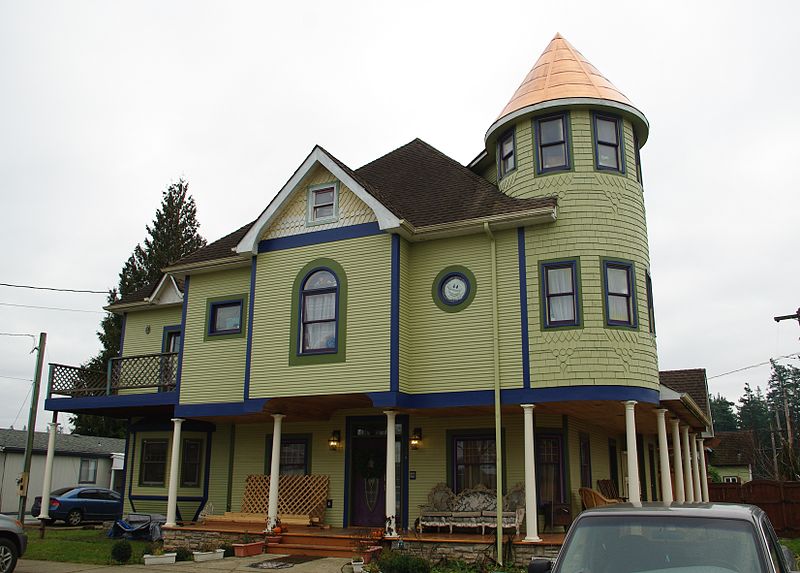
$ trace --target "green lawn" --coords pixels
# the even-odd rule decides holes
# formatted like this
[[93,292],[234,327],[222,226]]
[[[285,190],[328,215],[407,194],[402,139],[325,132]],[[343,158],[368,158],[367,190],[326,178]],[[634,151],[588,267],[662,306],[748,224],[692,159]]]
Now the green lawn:
[[[45,538],[39,539],[39,528],[26,528],[29,543],[23,559],[29,559],[97,564],[111,564],[110,550],[116,540],[111,539],[106,536],[106,530],[94,530],[47,528]],[[132,554],[131,563],[142,563],[141,557],[149,543],[142,541],[132,541]]]
[[782,544],[788,547],[794,552],[796,556],[800,556],[800,538],[790,539],[784,538],[780,540]]

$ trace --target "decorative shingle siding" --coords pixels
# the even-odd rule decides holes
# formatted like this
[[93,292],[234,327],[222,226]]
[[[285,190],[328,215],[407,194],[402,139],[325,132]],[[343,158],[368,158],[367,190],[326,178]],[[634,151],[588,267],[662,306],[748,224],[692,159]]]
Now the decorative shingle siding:
[[[129,312],[126,317],[123,350],[123,356],[130,356],[162,352],[163,330],[165,326],[181,325],[181,306],[172,306],[165,308],[154,307],[147,310]],[[149,325],[150,333],[145,331]]]
[[310,232],[349,226],[377,221],[374,212],[349,189],[343,184],[339,184],[338,211],[338,220],[330,223],[306,226],[307,214],[307,200],[309,187],[316,185],[334,182],[336,178],[324,167],[317,165],[302,184],[296,189],[278,217],[269,227],[260,239],[270,239]]
[[[408,392],[417,393],[472,390],[489,390],[494,389],[492,305],[492,284],[489,240],[484,234],[412,244],[410,251],[410,290],[401,307],[401,318],[410,316],[410,339],[401,343],[402,350],[412,356],[406,380]],[[500,325],[501,385],[505,388],[522,388],[522,376],[518,265],[516,231],[496,232],[498,265],[498,302]],[[438,272],[451,265],[462,265],[474,273],[477,284],[476,296],[470,305],[461,311],[451,313],[440,310],[432,300],[432,286]]]
[[[389,391],[390,311],[391,289],[391,239],[389,235],[377,235],[264,253],[258,256],[254,317],[250,397],[268,397]],[[342,266],[347,277],[346,362],[327,364],[309,364],[289,365],[293,284],[297,275],[305,265],[319,258],[331,258]]]
[[[242,401],[243,396],[246,344],[246,336],[204,340],[207,302],[209,298],[241,295],[250,291],[250,267],[204,274],[198,274],[191,277],[187,312],[180,394],[180,403],[187,404]],[[248,309],[245,304],[242,327],[246,332]]]
[[[526,229],[526,244],[532,387],[616,384],[658,388],[658,373],[655,338],[649,334],[645,274],[649,266],[649,259],[642,188],[636,180],[631,124],[624,121],[626,175],[595,171],[590,112],[586,108],[570,111],[574,171],[535,176],[530,117],[517,123],[518,169],[500,182],[500,189],[513,196],[526,197],[558,196],[558,219],[555,223]],[[584,327],[569,330],[543,331],[541,326],[539,261],[569,257],[579,258]],[[604,326],[604,309],[601,261],[603,257],[633,260],[635,268],[637,317],[639,325],[637,329],[611,329]]]

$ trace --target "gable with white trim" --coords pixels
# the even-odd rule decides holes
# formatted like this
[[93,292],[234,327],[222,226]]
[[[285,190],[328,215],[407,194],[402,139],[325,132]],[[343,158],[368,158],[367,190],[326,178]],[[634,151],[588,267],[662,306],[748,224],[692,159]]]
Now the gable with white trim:
[[[342,182],[337,180],[333,174],[321,165],[317,164],[303,181],[290,195],[284,206],[259,240],[272,239],[312,232],[373,222],[377,222],[377,217],[372,209],[357,196]],[[309,224],[309,204],[310,196],[309,189],[313,187],[338,182],[337,205],[337,220],[321,224]]]

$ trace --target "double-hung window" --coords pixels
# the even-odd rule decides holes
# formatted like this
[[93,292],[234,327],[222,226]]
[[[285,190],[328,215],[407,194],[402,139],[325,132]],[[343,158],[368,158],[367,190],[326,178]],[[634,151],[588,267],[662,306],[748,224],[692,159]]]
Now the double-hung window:
[[641,164],[640,150],[638,138],[634,129],[633,134],[633,140],[635,155],[635,160],[636,174],[637,180],[641,185],[643,182]]
[[515,145],[515,132],[513,128],[503,134],[498,141],[498,178],[502,178],[516,168]]
[[142,441],[142,454],[140,466],[139,481],[140,485],[145,486],[163,486],[165,482],[167,455],[168,443],[166,439],[146,439]]
[[567,114],[561,114],[536,120],[535,130],[537,146],[537,173],[545,173],[553,171],[561,171],[570,169],[567,134]]
[[311,225],[332,222],[336,220],[338,216],[337,212],[338,186],[335,182],[329,184],[317,185],[309,188],[307,222]]
[[337,348],[338,290],[339,285],[335,274],[327,269],[319,269],[311,272],[302,284],[300,300],[301,311],[300,346],[302,354],[336,353]]
[[84,484],[89,483],[93,484],[96,483],[97,467],[97,459],[88,458],[80,460],[79,479],[79,483]]
[[202,450],[203,446],[202,440],[198,439],[184,439],[181,454],[181,479],[180,481],[181,487],[200,487],[200,477]]
[[617,117],[598,114],[594,114],[594,121],[595,155],[597,169],[624,172],[624,164],[622,150],[622,137],[621,120]]
[[611,326],[637,327],[636,312],[634,270],[633,263],[613,260],[603,260],[603,272],[605,299],[606,323]]
[[543,262],[540,269],[542,280],[543,323],[546,328],[550,328],[580,325],[580,312],[578,296],[578,268],[576,260]]
[[238,299],[236,300],[222,301],[210,303],[208,332],[209,336],[220,335],[242,334],[243,300]]
[[496,460],[496,443],[494,438],[487,435],[459,435],[452,437],[453,489],[456,493],[482,485],[492,490],[496,488],[497,481]]
[[[310,468],[310,445],[311,439],[310,435],[286,435],[281,438],[281,447],[279,463],[279,473],[282,475],[305,475],[309,474]],[[272,436],[267,434],[265,462],[265,471],[268,472],[272,456]]]
[[647,294],[648,316],[648,320],[649,332],[654,335],[656,334],[656,330],[654,310],[654,305],[652,287],[652,281],[650,273],[646,271],[646,286]]

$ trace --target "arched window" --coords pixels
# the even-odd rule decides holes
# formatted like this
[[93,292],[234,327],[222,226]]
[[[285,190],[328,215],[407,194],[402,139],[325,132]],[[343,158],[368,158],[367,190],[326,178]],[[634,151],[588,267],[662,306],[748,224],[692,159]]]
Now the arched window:
[[300,346],[302,354],[329,353],[336,353],[338,346],[337,336],[339,293],[339,283],[335,274],[327,269],[318,269],[310,272],[301,285],[300,300],[301,317],[300,322]]

